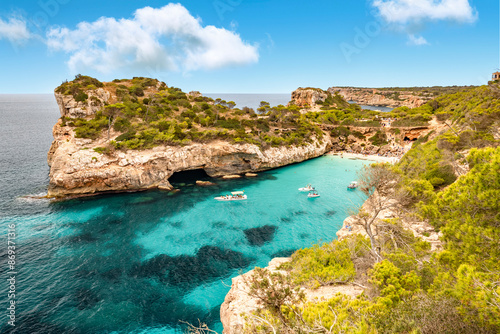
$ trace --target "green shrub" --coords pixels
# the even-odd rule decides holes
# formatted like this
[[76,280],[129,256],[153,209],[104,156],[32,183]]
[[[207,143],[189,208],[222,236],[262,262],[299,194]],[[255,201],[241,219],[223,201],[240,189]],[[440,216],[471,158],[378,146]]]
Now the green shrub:
[[388,144],[387,139],[385,132],[379,131],[377,131],[373,136],[369,138],[369,140],[373,145],[378,146],[382,146]]
[[129,90],[130,94],[132,94],[136,96],[144,96],[144,91],[142,87],[140,86],[132,86]]
[[310,248],[301,249],[295,252],[292,256],[292,261],[284,266],[291,268],[291,274],[297,284],[306,284],[313,287],[350,282],[356,276],[356,270],[352,258],[358,257],[367,250],[367,240],[359,235],[351,238],[347,238],[341,241],[336,240],[328,244],[316,245]]
[[78,102],[84,102],[88,99],[88,95],[85,92],[81,91],[75,96],[75,100]]
[[131,139],[135,137],[136,132],[135,130],[131,130],[118,136],[115,140],[119,142],[120,141],[126,141]]
[[331,130],[331,135],[335,137],[343,136],[346,137],[350,135],[351,133],[351,132],[348,127],[340,126]]
[[93,149],[95,152],[102,154],[106,151],[106,148],[104,147],[97,147]]

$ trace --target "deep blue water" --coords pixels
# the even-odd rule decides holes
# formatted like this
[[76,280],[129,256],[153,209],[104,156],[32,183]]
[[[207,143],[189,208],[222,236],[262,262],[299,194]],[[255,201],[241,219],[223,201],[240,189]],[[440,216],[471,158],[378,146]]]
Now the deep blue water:
[[[231,283],[231,278],[256,266],[265,266],[272,257],[288,255],[294,250],[334,238],[349,210],[363,201],[358,192],[348,192],[346,187],[366,161],[342,159],[335,156],[327,156],[262,173],[257,178],[232,180],[211,180],[217,184],[211,187],[194,186],[195,179],[208,179],[206,175],[193,173],[174,175],[173,184],[181,190],[176,194],[158,191],[103,196],[60,202],[26,199],[20,196],[43,193],[48,183],[46,156],[52,138],[50,129],[60,115],[52,96],[16,96],[0,95],[0,114],[4,122],[0,123],[1,147],[1,165],[0,270],[2,283],[7,281],[7,226],[15,223],[16,243],[16,327],[7,326],[7,282],[0,290],[1,332],[16,333],[174,333],[183,331],[181,320],[197,324],[199,319],[220,332],[219,308]],[[212,198],[234,190],[245,190],[249,200],[242,202],[217,202]],[[321,194],[321,198],[311,199],[296,189],[308,183],[315,185]]]

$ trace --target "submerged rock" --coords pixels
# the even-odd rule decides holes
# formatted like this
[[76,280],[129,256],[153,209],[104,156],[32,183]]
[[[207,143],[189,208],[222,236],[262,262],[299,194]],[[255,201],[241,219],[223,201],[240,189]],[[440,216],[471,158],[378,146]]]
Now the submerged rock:
[[253,259],[246,258],[242,253],[231,250],[225,250],[215,246],[202,246],[194,256],[185,255],[175,256],[171,256],[164,254],[157,255],[143,263],[135,264],[129,272],[129,276],[134,277],[142,277],[159,278],[164,284],[173,285],[194,285],[226,275],[235,269],[247,267]]
[[266,225],[265,226],[244,230],[245,235],[251,246],[260,246],[266,243],[271,241],[274,237],[275,232],[278,228],[276,226]]

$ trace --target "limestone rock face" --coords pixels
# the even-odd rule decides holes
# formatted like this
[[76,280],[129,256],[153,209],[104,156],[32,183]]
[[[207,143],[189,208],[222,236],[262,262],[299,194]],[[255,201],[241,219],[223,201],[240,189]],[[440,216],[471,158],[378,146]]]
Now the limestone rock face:
[[[169,186],[168,179],[174,172],[197,169],[204,169],[208,175],[214,177],[237,174],[255,171],[261,171],[302,161],[322,155],[327,151],[327,139],[322,144],[316,143],[302,147],[281,148],[272,148],[262,151],[258,146],[249,144],[235,145],[221,141],[204,144],[197,143],[183,147],[159,146],[149,150],[138,151],[130,150],[125,152],[108,155],[97,153],[91,147],[87,149],[84,142],[73,137],[71,133],[59,130],[60,122],[55,125],[54,133],[61,134],[54,141],[48,155],[48,161],[51,167],[50,172],[49,196],[60,197],[114,191],[130,191]],[[93,147],[100,146],[93,143]]]
[[110,99],[110,93],[102,88],[99,88],[94,90],[90,90],[86,92],[88,97],[85,102],[77,101],[75,99],[72,95],[64,95],[60,93],[55,92],[55,97],[59,107],[61,116],[65,116],[73,118],[83,118],[95,114],[97,111],[102,109],[105,103],[107,103]]
[[302,108],[307,105],[311,107],[315,107],[319,102],[324,102],[328,97],[328,93],[320,89],[314,88],[299,88],[292,92],[291,99],[291,103],[292,103]]
[[410,92],[404,91],[396,91],[381,90],[369,88],[339,87],[329,87],[328,92],[332,94],[336,92],[339,93],[342,97],[348,101],[353,101],[358,104],[363,105],[368,105],[388,107],[394,108],[404,106],[411,108],[418,107],[432,99],[432,96],[425,96],[415,95]]
[[[198,169],[203,169],[209,176],[216,177],[266,170],[317,157],[325,153],[329,148],[329,137],[325,136],[321,144],[317,141],[303,147],[272,147],[264,150],[253,144],[233,144],[223,141],[216,141],[206,144],[194,143],[185,147],[173,146],[158,146],[152,149],[139,151],[135,150],[105,154],[97,153],[93,148],[106,146],[107,140],[103,138],[95,140],[75,138],[73,129],[59,120],[53,128],[54,140],[48,154],[48,163],[50,167],[50,179],[48,195],[54,197],[94,194],[104,192],[135,191],[153,188],[172,189],[168,179],[175,172]],[[84,117],[96,112],[100,107],[75,101],[72,95],[55,94],[62,116],[77,117]],[[109,93],[97,91],[93,91],[103,104],[109,97]]]
[[[220,310],[221,321],[224,329],[222,334],[238,334],[243,332],[245,321],[243,314],[250,314],[259,308],[257,300],[249,295],[249,287],[245,280],[253,274],[253,270],[242,275],[232,278],[232,282],[231,289],[225,298]],[[282,263],[290,261],[290,258],[274,258],[268,265],[267,269],[275,272]]]

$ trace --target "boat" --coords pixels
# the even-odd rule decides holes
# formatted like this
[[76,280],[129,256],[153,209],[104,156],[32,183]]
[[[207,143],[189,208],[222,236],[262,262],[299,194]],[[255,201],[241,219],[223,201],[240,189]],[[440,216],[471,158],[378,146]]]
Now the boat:
[[231,192],[231,195],[227,195],[216,197],[213,199],[220,201],[234,201],[245,200],[247,199],[247,195],[244,194],[244,191],[234,191],[236,192]]
[[307,198],[313,198],[320,197],[319,193],[317,191],[313,190],[309,192],[307,196],[309,197]]
[[316,189],[314,187],[313,188],[311,184],[307,184],[307,186],[302,188],[297,189],[302,192],[308,192]]
[[354,189],[358,187],[358,182],[354,181],[353,181],[346,187],[349,189]]

